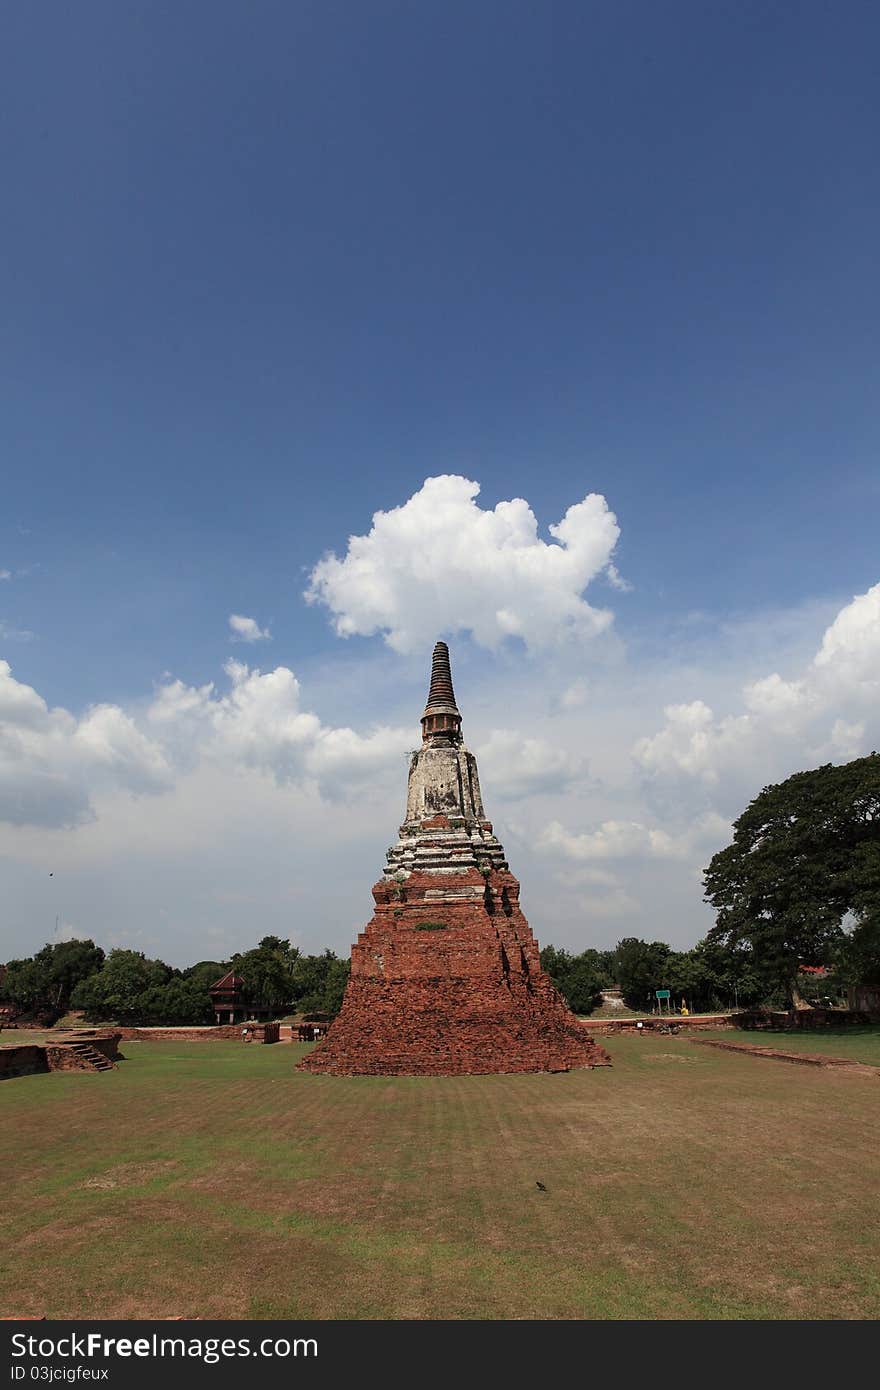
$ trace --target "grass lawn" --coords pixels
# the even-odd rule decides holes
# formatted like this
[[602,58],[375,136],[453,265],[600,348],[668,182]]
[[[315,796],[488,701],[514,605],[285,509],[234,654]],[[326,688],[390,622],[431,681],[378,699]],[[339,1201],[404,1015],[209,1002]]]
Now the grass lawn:
[[302,1047],[130,1042],[117,1072],[55,1073],[0,1082],[0,1140],[4,1193],[0,1223],[0,1313],[56,1317],[385,1318],[880,1318],[880,1236],[875,1205],[880,1184],[880,1097],[874,1078],[771,1062],[692,1046],[682,1037],[614,1038],[614,1069],[556,1075],[456,1078],[335,1078],[294,1072]]
[[711,1033],[711,1037],[745,1042],[792,1052],[805,1052],[849,1059],[871,1065],[880,1066],[880,1024],[866,1026],[797,1031],[777,1030],[725,1030]]

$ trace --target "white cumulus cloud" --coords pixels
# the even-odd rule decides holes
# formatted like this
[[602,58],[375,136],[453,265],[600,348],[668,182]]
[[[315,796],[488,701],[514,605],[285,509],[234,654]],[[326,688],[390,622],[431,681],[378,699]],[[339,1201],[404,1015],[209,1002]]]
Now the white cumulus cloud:
[[865,753],[869,726],[877,730],[877,711],[880,706],[880,587],[879,583],[847,604],[825,631],[818,652],[797,680],[784,679],[777,671],[746,686],[741,693],[746,712],[719,716],[701,699],[665,707],[665,724],[656,734],[638,740],[632,752],[637,763],[653,778],[677,775],[700,779],[709,786],[724,781],[732,788],[742,780],[751,779],[755,795],[766,782],[822,760],[852,758]]
[[777,717],[786,718],[803,713],[813,701],[813,692],[801,681],[785,681],[777,672],[767,677],[760,679],[745,687],[743,692],[744,702],[751,713],[772,719]]
[[813,663],[814,672],[826,674],[836,686],[864,687],[864,693],[870,697],[880,695],[880,582],[844,607],[824,634],[822,643]]
[[539,838],[539,846],[543,851],[556,852],[569,860],[598,861],[648,856],[665,858],[680,857],[682,850],[667,832],[632,821],[605,820],[595,830],[579,834],[571,834],[557,821],[551,821]]
[[248,643],[253,643],[265,640],[271,640],[271,633],[268,627],[262,629],[253,617],[236,614],[231,614],[228,619],[229,627],[232,634],[232,640]]
[[363,736],[350,728],[326,726],[316,714],[302,709],[300,683],[291,669],[281,666],[265,673],[236,661],[227,662],[224,669],[231,683],[227,693],[218,692],[212,684],[189,688],[177,680],[160,687],[146,717],[154,727],[163,729],[166,741],[174,741],[184,759],[184,748],[194,749],[199,758],[233,766],[251,767],[271,774],[279,784],[313,778],[327,795],[336,795],[361,784],[383,766],[388,766],[412,741],[412,732],[382,726]]
[[591,494],[569,508],[561,521],[549,527],[552,543],[539,538],[537,520],[527,501],[517,497],[490,510],[478,506],[479,484],[458,475],[444,475],[427,479],[420,490],[399,507],[375,513],[369,534],[350,537],[344,557],[329,553],[312,569],[306,599],[329,607],[339,636],[383,634],[389,646],[404,653],[415,649],[442,632],[469,631],[480,645],[494,650],[508,636],[520,637],[531,650],[557,644],[571,637],[590,638],[605,630],[613,620],[610,611],[591,606],[582,596],[587,584],[608,567],[619,533],[617,521],[601,494]]
[[79,720],[62,708],[51,709],[33,688],[16,680],[7,661],[0,661],[0,818],[16,824],[73,825],[91,815],[91,793],[105,785],[121,786],[134,793],[155,792],[170,788],[173,773],[161,748],[138,729],[132,717],[114,705],[95,705]]
[[865,745],[866,724],[862,721],[849,723],[842,719],[836,719],[832,727],[830,739],[835,760],[851,760],[859,756]]
[[666,860],[686,860],[707,847],[718,848],[730,832],[730,823],[710,810],[696,817],[683,829],[674,834],[664,829],[632,820],[606,820],[593,829],[579,834],[571,833],[557,820],[551,821],[538,839],[538,847],[543,853],[554,854],[565,860],[581,863],[592,863],[611,860],[661,859]]
[[478,750],[482,780],[495,796],[511,800],[546,792],[559,792],[584,773],[584,760],[574,756],[566,749],[558,747],[539,737],[527,737],[515,731],[496,728]]
[[559,701],[561,708],[567,711],[578,709],[586,703],[589,693],[589,684],[584,678],[578,678],[564,689]]
[[411,741],[411,732],[382,726],[363,735],[347,727],[330,727],[301,706],[300,685],[294,673],[284,666],[265,673],[233,660],[225,665],[230,689],[218,692],[212,683],[194,688],[172,680],[159,687],[147,709],[138,717],[112,704],[94,704],[79,719],[63,708],[50,709],[34,688],[16,680],[7,661],[0,661],[0,820],[14,824],[71,827],[93,818],[95,797],[104,792],[121,790],[136,796],[169,793],[183,775],[204,763],[231,771],[251,768],[271,775],[279,786],[306,781],[330,798],[361,794],[378,772],[393,766]]
[[622,576],[613,562],[609,562],[606,568],[606,578],[611,587],[621,592],[631,592],[634,586]]

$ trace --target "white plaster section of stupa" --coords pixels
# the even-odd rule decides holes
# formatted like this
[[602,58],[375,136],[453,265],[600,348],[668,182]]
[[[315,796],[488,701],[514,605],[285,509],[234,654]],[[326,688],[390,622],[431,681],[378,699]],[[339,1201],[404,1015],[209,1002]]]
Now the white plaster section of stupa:
[[[454,874],[473,869],[504,869],[508,867],[503,848],[485,816],[475,755],[464,746],[460,731],[461,717],[455,702],[446,644],[438,641],[434,650],[431,685],[425,712],[422,718],[423,746],[412,754],[409,773],[406,812],[396,845],[388,850],[384,875],[399,882],[413,872],[426,872],[437,875]],[[482,890],[475,885],[452,890],[437,889],[437,896],[480,896]],[[439,816],[445,817],[448,824],[430,825]]]

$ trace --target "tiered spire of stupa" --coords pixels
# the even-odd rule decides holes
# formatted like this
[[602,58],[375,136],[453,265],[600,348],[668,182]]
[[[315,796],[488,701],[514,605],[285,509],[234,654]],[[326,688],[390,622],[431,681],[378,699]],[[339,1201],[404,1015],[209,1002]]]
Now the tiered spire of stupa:
[[448,647],[445,642],[438,641],[434,647],[430,685],[426,707],[421,719],[423,742],[434,746],[457,745],[461,743],[461,715],[457,708],[452,681]]

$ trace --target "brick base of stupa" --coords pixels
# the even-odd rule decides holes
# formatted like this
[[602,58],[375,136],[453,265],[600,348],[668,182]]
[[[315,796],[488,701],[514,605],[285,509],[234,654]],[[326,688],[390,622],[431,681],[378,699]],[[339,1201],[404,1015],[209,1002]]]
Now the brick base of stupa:
[[326,1039],[298,1065],[308,1071],[342,1074],[445,1075],[565,1071],[611,1064],[608,1054],[585,1031],[541,967],[536,942],[519,906],[519,884],[504,866],[460,871],[411,872],[402,886],[386,877],[375,886],[376,913],[352,950],[352,972],[341,1010]]

